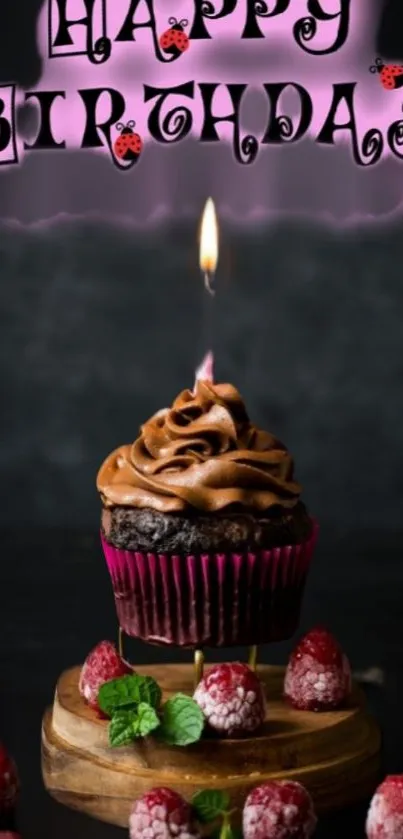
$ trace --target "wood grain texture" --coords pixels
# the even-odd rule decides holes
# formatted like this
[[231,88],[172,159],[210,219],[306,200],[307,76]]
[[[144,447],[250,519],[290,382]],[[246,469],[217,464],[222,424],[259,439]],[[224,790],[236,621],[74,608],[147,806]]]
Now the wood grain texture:
[[[132,801],[152,786],[163,785],[176,789],[188,800],[197,790],[207,787],[225,789],[230,793],[233,805],[240,808],[249,790],[268,779],[292,778],[305,784],[312,794],[318,812],[339,808],[369,796],[378,782],[380,735],[376,724],[367,713],[361,692],[355,688],[348,706],[336,712],[318,714],[294,711],[282,701],[283,668],[262,666],[259,673],[266,686],[268,701],[267,719],[259,736],[238,740],[212,740],[207,738],[186,749],[167,746],[149,738],[127,747],[112,750],[108,744],[107,722],[101,720],[83,702],[78,691],[79,667],[65,672],[58,680],[53,708],[44,715],[42,733],[42,769],[45,786],[53,797],[65,804],[101,820],[126,827]],[[141,669],[141,673],[152,675],[162,687],[164,698],[179,691],[191,694],[193,673],[190,665],[160,665]]]

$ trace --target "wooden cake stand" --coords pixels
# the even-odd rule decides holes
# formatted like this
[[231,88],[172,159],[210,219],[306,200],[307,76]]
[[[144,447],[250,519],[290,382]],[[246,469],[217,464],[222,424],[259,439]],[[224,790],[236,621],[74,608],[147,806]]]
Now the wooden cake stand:
[[[340,808],[370,796],[378,782],[380,739],[378,728],[366,711],[363,694],[355,687],[348,707],[338,711],[318,714],[292,710],[282,700],[284,668],[261,666],[258,673],[266,686],[268,701],[268,715],[264,728],[258,736],[242,740],[204,740],[187,748],[169,747],[149,737],[128,747],[113,749],[108,746],[107,724],[85,705],[78,692],[79,667],[67,671],[59,678],[53,707],[45,712],[42,731],[42,769],[45,786],[51,795],[61,803],[103,821],[127,828],[132,801],[153,786],[167,786],[175,789],[189,800],[196,791],[207,788],[218,788],[230,792],[232,806],[241,808],[249,790],[261,783],[274,779],[292,779],[302,782],[310,791],[318,812]],[[193,693],[193,670],[191,665],[161,665],[141,668],[141,674],[153,676],[163,688],[164,699],[176,692]]]

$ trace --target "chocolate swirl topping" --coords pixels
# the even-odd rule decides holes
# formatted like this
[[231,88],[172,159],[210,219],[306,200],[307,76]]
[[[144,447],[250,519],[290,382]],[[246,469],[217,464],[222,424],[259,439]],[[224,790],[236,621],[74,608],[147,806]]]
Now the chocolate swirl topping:
[[231,384],[215,384],[205,381],[198,381],[195,394],[186,389],[174,401],[172,408],[159,411],[142,426],[140,436],[132,445],[123,446],[111,453],[102,465],[97,478],[97,487],[105,507],[121,506],[152,509],[164,512],[177,512],[191,509],[208,513],[230,508],[265,511],[273,507],[292,508],[298,503],[301,487],[293,480],[293,461],[285,446],[270,434],[256,428],[251,424],[239,392]]

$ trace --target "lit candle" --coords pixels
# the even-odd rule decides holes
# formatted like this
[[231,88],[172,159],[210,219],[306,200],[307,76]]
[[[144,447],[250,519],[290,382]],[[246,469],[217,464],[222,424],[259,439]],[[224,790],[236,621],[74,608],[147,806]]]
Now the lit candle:
[[214,203],[210,197],[206,203],[203,214],[201,226],[200,243],[200,268],[204,276],[204,281],[206,289],[210,295],[214,295],[215,291],[214,284],[216,271],[218,260],[218,227],[216,213]]
[[213,353],[210,349],[206,354],[196,371],[195,378],[195,386],[198,381],[214,381],[214,357]]
[[211,332],[212,322],[211,301],[215,293],[215,276],[218,260],[218,226],[215,208],[213,201],[210,197],[206,203],[202,217],[200,239],[200,251],[199,262],[207,295],[208,311],[206,312],[205,325],[207,336],[206,342],[207,350],[202,362],[196,371],[195,386],[199,380],[214,381],[214,356],[211,347]]

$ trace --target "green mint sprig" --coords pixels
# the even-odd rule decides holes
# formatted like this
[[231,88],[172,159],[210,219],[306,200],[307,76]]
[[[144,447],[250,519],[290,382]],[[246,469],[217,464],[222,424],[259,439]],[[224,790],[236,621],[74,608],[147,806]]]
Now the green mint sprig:
[[204,726],[204,715],[197,703],[191,698],[183,694],[179,693],[168,700],[162,707],[161,727],[157,733],[168,745],[185,746],[197,742],[201,737]]
[[198,741],[202,734],[204,726],[204,715],[195,701],[182,693],[172,697],[161,706],[162,692],[157,682],[149,676],[142,676],[134,673],[105,683],[100,689],[98,696],[98,703],[102,712],[110,718],[109,729],[109,742],[112,747],[127,745],[137,739],[145,737],[153,733],[169,745],[180,746],[187,746]]
[[156,681],[148,676],[141,676],[137,674],[130,674],[110,681],[101,686],[98,696],[98,703],[100,708],[107,716],[111,717],[117,712],[122,709],[132,709],[137,707],[141,703],[146,703],[152,707],[157,709],[160,705],[162,696],[162,692]]
[[136,709],[122,710],[115,713],[109,725],[109,732],[110,744],[115,747],[129,744],[135,739],[147,736],[160,725],[159,718],[155,710],[148,703],[140,703]]
[[211,835],[210,839],[241,839],[242,833],[231,825],[231,817],[236,811],[230,808],[230,799],[228,794],[220,790],[213,789],[211,790],[204,790],[195,794],[192,799],[192,806],[197,820],[203,825],[211,824],[215,822],[220,822],[219,826]]

